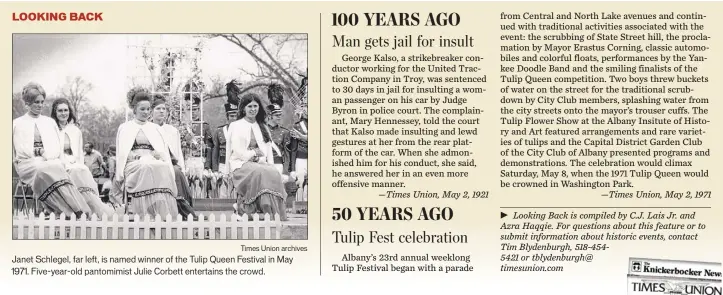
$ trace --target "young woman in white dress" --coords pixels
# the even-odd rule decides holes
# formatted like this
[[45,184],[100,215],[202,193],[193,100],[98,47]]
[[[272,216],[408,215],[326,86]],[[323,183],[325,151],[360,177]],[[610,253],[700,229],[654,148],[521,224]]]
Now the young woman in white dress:
[[77,124],[77,119],[69,101],[63,97],[54,101],[51,108],[51,117],[56,123],[59,128],[61,144],[63,151],[61,156],[61,160],[71,180],[85,200],[94,214],[100,219],[104,214],[109,218],[115,213],[112,207],[103,203],[99,196],[98,185],[95,181],[88,167],[84,164],[83,149],[84,142],[82,133]]
[[159,215],[164,220],[169,214],[174,221],[178,213],[175,197],[177,193],[174,171],[169,152],[169,146],[166,141],[163,130],[156,124],[149,121],[152,110],[152,99],[148,92],[139,88],[133,88],[127,95],[129,107],[133,110],[134,119],[124,123],[119,127],[116,140],[117,152],[117,163],[114,183],[116,187],[115,192],[121,192],[125,191],[130,199],[129,212],[143,216],[147,214],[152,216]]
[[55,121],[49,117],[41,115],[46,93],[41,85],[34,83],[29,83],[22,89],[22,98],[28,109],[26,114],[13,120],[12,128],[14,165],[22,183],[31,186],[34,197],[40,201],[46,209],[58,215],[64,213],[68,218],[74,215],[79,218],[82,213],[91,214],[91,209],[68,175],[61,159],[63,154],[61,140],[60,131]]
[[179,212],[185,221],[189,215],[197,220],[197,215],[193,209],[193,198],[191,190],[184,172],[184,158],[181,147],[180,135],[178,129],[170,124],[166,124],[168,117],[167,103],[165,98],[158,95],[153,99],[152,108],[152,121],[156,124],[160,126],[164,133],[164,135],[169,146],[169,150],[174,170],[174,176],[177,188],[177,195],[176,199]]
[[240,119],[230,124],[226,153],[226,168],[234,186],[237,199],[236,210],[239,215],[246,214],[250,216],[255,213],[274,215],[278,213],[282,221],[287,220],[285,206],[285,200],[287,196],[283,182],[287,178],[278,171],[274,165],[272,147],[272,140],[266,123],[266,114],[258,96],[254,94],[246,94],[240,99],[239,108],[239,115]]

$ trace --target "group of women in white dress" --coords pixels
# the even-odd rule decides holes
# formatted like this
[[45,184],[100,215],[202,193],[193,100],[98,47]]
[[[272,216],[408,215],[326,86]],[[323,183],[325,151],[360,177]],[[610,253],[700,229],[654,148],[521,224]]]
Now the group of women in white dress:
[[[101,201],[96,183],[89,170],[83,163],[83,138],[70,103],[64,99],[55,100],[52,106],[50,118],[41,114],[46,95],[40,84],[30,83],[23,88],[22,97],[28,109],[27,113],[13,121],[13,152],[16,169],[23,183],[31,186],[35,197],[43,204],[46,210],[59,214],[76,215],[127,213],[175,218],[179,213],[185,217],[198,218],[189,203],[191,195],[186,178],[183,174],[183,158],[180,135],[176,128],[164,122],[168,117],[165,99],[140,88],[131,89],[127,94],[127,101],[135,119],[123,123],[118,129],[116,139],[117,162],[108,205]],[[282,220],[287,220],[285,205],[286,194],[284,182],[297,180],[283,175],[274,166],[271,137],[265,123],[266,115],[259,96],[253,94],[247,94],[240,99],[238,120],[230,123],[227,140],[225,174],[229,175],[235,189],[237,214],[269,213],[272,217],[278,213]]]
[[84,163],[83,148],[83,138],[70,103],[65,99],[58,99],[53,103],[50,117],[41,115],[46,95],[45,91],[39,84],[31,83],[22,88],[22,98],[28,110],[24,115],[13,120],[13,152],[14,166],[22,183],[30,186],[34,194],[46,210],[53,213],[79,217],[83,214],[102,216],[115,214],[114,208],[102,202],[98,192],[98,187],[90,171]]

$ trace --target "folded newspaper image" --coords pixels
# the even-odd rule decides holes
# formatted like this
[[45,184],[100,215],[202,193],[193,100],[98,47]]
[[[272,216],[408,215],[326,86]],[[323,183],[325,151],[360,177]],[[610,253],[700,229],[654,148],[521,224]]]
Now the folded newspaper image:
[[722,274],[723,268],[720,263],[655,259],[641,258],[629,258],[628,285],[628,294],[649,294],[653,293],[666,294],[695,295],[722,295],[723,291]]

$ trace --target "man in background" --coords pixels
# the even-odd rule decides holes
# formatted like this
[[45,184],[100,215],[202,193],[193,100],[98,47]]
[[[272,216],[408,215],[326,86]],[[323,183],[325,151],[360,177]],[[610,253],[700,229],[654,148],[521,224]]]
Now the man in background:
[[113,179],[115,175],[116,163],[116,149],[115,145],[111,145],[108,149],[107,153],[108,159],[107,163],[109,179]]
[[100,191],[101,199],[105,202],[109,202],[109,195],[112,185],[113,180],[115,175],[116,163],[116,149],[115,145],[111,145],[106,152],[107,158],[106,165],[107,163],[107,173],[109,180],[105,181],[102,185]]
[[213,150],[211,158],[212,160],[211,166],[212,170],[216,175],[215,188],[219,195],[219,198],[228,198],[231,190],[229,186],[230,182],[228,182],[225,168],[226,160],[226,152],[228,137],[228,130],[230,123],[231,123],[237,120],[238,112],[238,106],[233,104],[226,103],[225,106],[227,120],[227,124],[218,127],[216,131],[213,135]]
[[188,133],[190,137],[186,139],[190,141],[189,147],[190,149],[189,157],[186,163],[190,180],[189,184],[193,190],[194,198],[207,198],[212,197],[211,172],[211,153],[213,146],[212,132],[210,126],[207,122],[202,121],[200,112],[200,103],[192,105],[192,121]]
[[267,124],[269,128],[272,141],[272,146],[274,162],[274,166],[278,169],[281,174],[288,176],[284,178],[285,189],[289,197],[286,200],[287,213],[290,213],[294,205],[295,196],[298,189],[298,184],[294,181],[296,176],[292,168],[294,167],[290,163],[290,152],[292,139],[290,134],[291,130],[281,126],[283,111],[282,107],[276,104],[270,104],[267,108],[268,120]]
[[89,169],[94,178],[102,178],[104,175],[104,166],[103,157],[101,153],[94,149],[94,144],[90,142],[85,144],[84,149],[85,154],[84,157],[84,163]]
[[298,188],[296,196],[296,202],[307,202],[308,196],[307,194],[308,190],[307,186],[308,178],[307,170],[308,148],[308,126],[307,105],[303,102],[298,115],[299,119],[290,131],[290,135],[292,139],[290,144],[291,160],[289,164],[294,166],[289,169],[296,172],[297,182]]

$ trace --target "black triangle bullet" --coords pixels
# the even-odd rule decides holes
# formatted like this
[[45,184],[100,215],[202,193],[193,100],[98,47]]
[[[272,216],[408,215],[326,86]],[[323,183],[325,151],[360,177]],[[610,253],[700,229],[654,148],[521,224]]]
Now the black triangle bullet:
[[501,212],[500,216],[501,214],[501,218],[503,218],[507,216],[507,214],[503,212]]

